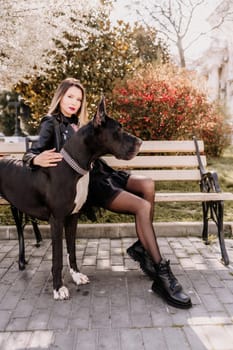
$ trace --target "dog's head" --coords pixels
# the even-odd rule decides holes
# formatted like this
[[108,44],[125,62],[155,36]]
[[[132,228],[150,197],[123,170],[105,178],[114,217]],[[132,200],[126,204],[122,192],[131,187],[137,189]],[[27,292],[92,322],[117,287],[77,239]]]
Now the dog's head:
[[143,141],[131,134],[124,131],[120,123],[107,115],[106,108],[105,99],[106,98],[102,97],[97,108],[95,115],[91,121],[94,133],[92,141],[96,148],[101,154],[99,155],[109,154],[113,154],[116,158],[121,159],[129,160],[136,156]]

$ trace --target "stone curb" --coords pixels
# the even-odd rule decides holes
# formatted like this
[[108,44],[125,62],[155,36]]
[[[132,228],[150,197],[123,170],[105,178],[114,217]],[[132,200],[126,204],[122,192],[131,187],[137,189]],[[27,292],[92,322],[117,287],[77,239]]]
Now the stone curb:
[[[117,223],[113,224],[111,223],[99,224],[79,224],[77,238],[117,238],[136,237],[135,227],[134,223]],[[201,237],[202,233],[202,222],[161,222],[159,223],[154,223],[155,232],[158,237],[164,237],[168,236],[179,237],[185,236],[183,237],[192,236]],[[0,226],[0,240],[17,239],[17,232],[15,226]],[[232,237],[233,226],[233,222],[226,222],[224,225],[224,231],[228,237]],[[50,232],[49,225],[40,225],[40,230],[43,238],[50,238]],[[31,225],[27,225],[25,228],[24,233],[25,238],[34,238],[34,234],[33,229]],[[217,232],[215,223],[209,223],[209,233],[215,235]]]

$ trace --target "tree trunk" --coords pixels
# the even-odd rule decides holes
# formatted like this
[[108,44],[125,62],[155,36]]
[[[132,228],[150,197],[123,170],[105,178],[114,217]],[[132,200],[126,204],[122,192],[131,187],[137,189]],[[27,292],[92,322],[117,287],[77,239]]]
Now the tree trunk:
[[179,37],[178,36],[177,45],[178,50],[180,61],[180,66],[182,67],[186,67],[186,63],[185,58],[184,51],[182,43],[182,39]]

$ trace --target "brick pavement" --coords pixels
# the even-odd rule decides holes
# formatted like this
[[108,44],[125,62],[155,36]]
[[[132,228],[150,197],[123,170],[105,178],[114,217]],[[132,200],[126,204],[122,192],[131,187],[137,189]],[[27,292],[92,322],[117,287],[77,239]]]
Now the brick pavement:
[[[150,290],[152,282],[139,270],[137,264],[129,259],[125,249],[135,240],[131,238],[111,239],[81,239],[77,241],[77,256],[81,271],[88,274],[91,280],[89,285],[77,287],[72,283],[66,264],[64,270],[64,280],[70,291],[71,298],[66,301],[54,301],[52,293],[51,262],[51,243],[49,239],[44,240],[40,248],[34,247],[34,240],[26,240],[26,254],[29,262],[25,271],[19,271],[17,263],[18,251],[18,244],[16,240],[0,240],[0,350],[40,349],[89,350],[150,350],[155,349],[204,350],[233,350],[233,264],[227,268],[220,263],[218,245],[205,246],[198,237],[159,237],[159,242],[163,255],[170,260],[174,272],[192,298],[193,308],[186,310],[181,310],[168,306]],[[226,242],[231,262],[233,262],[233,240],[229,239]],[[64,247],[64,262],[66,262]]]

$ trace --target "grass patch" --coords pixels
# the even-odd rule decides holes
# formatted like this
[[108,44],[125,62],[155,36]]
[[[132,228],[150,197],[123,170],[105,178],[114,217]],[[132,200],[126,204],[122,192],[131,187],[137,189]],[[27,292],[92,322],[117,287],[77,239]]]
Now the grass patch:
[[[188,202],[184,203],[180,202],[174,203],[155,203],[154,221],[158,222],[187,221],[202,221],[202,210],[201,203],[197,202],[197,203]],[[233,146],[228,147],[220,158],[214,158],[208,157],[208,170],[214,170],[218,173],[220,186],[222,191],[233,192]],[[199,185],[196,183],[188,183],[183,182],[179,183],[169,182],[156,183],[156,191],[175,191],[182,192],[199,191]],[[100,223],[134,222],[134,218],[132,215],[118,214],[106,210],[102,210],[99,214],[97,212],[97,222]],[[12,217],[11,212],[9,207],[1,206],[0,209],[0,225],[10,225],[14,224]],[[224,204],[224,221],[233,221],[233,201],[226,201]],[[85,223],[92,222],[82,216],[79,221],[81,223]]]

